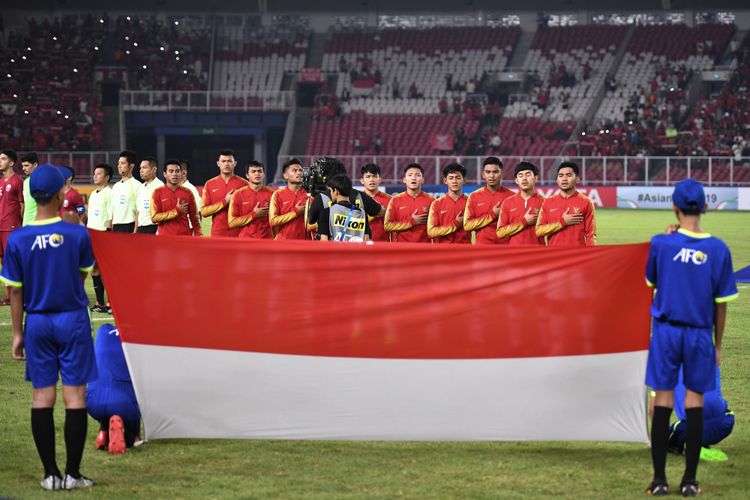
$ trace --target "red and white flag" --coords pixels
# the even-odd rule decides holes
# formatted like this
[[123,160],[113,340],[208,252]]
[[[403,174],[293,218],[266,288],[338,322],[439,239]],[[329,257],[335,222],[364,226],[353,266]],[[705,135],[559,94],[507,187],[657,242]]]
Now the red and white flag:
[[430,134],[430,143],[433,149],[443,151],[453,151],[454,147],[454,139],[453,134],[449,133],[443,134],[434,132]]
[[234,438],[403,440],[607,440],[647,442],[644,377],[649,335],[650,292],[643,282],[647,244],[582,248],[432,246],[415,244],[350,245],[319,242],[286,242],[209,238],[159,237],[92,232],[93,245],[107,286],[140,405],[147,439],[183,437]]

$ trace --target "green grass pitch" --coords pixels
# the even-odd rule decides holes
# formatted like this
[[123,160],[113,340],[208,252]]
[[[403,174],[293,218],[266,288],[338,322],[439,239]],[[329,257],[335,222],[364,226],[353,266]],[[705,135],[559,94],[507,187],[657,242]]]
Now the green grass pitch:
[[[650,453],[646,445],[602,442],[483,442],[479,443],[180,440],[155,441],[116,457],[92,449],[98,425],[90,419],[88,441],[81,471],[99,482],[92,490],[59,494],[71,497],[188,497],[213,498],[250,497],[371,498],[394,497],[417,498],[454,497],[483,498],[561,496],[579,498],[642,498],[651,474]],[[727,463],[700,463],[699,479],[706,495],[746,499],[750,483],[750,286],[740,285],[741,298],[730,305],[722,362],[724,392],[736,414],[735,433],[720,446],[731,457]],[[23,364],[13,361],[10,355],[11,338],[9,308],[0,309],[0,497],[31,498],[54,496],[39,489],[42,471],[31,436],[29,418],[32,387],[23,382]],[[675,220],[669,211],[599,210],[597,214],[599,244],[643,242]],[[750,213],[730,212],[711,212],[704,217],[703,229],[724,239],[732,248],[735,270],[750,264]],[[64,467],[64,449],[62,437],[63,406],[59,400],[56,408],[58,463]],[[667,473],[676,491],[684,463],[679,457],[669,456]],[[109,317],[96,314],[96,326]]]

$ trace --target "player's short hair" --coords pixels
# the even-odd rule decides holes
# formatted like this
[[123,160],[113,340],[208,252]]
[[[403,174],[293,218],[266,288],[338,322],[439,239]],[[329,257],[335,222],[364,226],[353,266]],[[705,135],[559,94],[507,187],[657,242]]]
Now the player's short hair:
[[129,165],[132,164],[134,165],[136,161],[136,153],[130,150],[124,150],[119,153],[118,158],[124,157]]
[[249,161],[246,168],[246,172],[249,172],[250,168],[261,168],[265,173],[265,168],[262,162],[256,160],[252,160],[250,161]]
[[38,163],[38,157],[36,153],[34,152],[29,152],[21,157],[21,162],[24,163]]
[[101,168],[105,171],[105,175],[110,179],[112,178],[113,172],[113,167],[106,163],[100,163],[95,166],[94,171],[97,169]]
[[283,163],[282,169],[282,173],[285,173],[290,166],[295,164],[301,166],[301,162],[296,158],[292,158]]
[[414,162],[415,163],[411,163],[405,167],[403,172],[405,177],[407,172],[411,169],[418,169],[424,175],[424,171],[422,166],[418,163]]
[[189,172],[191,167],[191,164],[189,160],[185,159],[181,159],[180,161],[182,168],[183,171],[185,171]]
[[74,181],[76,177],[76,175],[75,171],[72,167],[65,165],[64,165],[60,167],[60,168],[64,169],[70,172],[70,175],[71,181]]
[[217,158],[217,160],[222,156],[230,156],[234,158],[236,158],[235,152],[233,150],[229,149],[224,149],[219,151]]
[[352,182],[347,176],[342,174],[338,174],[330,178],[326,181],[326,186],[339,192],[343,196],[350,197],[352,190]]
[[10,149],[0,150],[0,154],[6,155],[14,164],[17,160],[17,155],[15,151]]
[[381,170],[379,166],[377,164],[373,163],[368,163],[361,167],[360,171],[362,176],[363,176],[368,173],[374,175],[380,176],[381,174]]
[[164,166],[165,172],[166,170],[168,165],[175,165],[179,167],[181,171],[182,169],[182,165],[179,159],[175,158],[170,158],[165,161]]
[[452,173],[460,173],[465,179],[467,175],[467,169],[462,165],[458,163],[454,162],[449,164],[444,167],[442,172],[443,178],[447,178],[448,175]]
[[539,172],[538,168],[533,163],[526,161],[520,161],[516,166],[514,170],[514,176],[517,176],[520,172],[525,171],[531,171],[534,176],[538,176]]
[[579,176],[579,168],[577,164],[573,162],[569,161],[564,161],[558,166],[557,173],[559,174],[560,170],[564,168],[571,168],[577,177]]
[[498,165],[501,170],[503,167],[503,163],[499,158],[492,156],[485,158],[482,163],[482,167],[486,166],[487,165]]
[[146,161],[152,168],[158,168],[158,161],[155,157],[151,156],[147,156],[142,159],[142,161]]

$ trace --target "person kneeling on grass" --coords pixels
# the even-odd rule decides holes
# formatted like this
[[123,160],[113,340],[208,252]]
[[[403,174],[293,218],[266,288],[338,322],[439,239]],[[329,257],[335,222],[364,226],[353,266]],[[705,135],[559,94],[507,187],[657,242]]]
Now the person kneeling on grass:
[[[30,194],[36,202],[37,208],[35,219],[9,236],[0,278],[11,287],[12,353],[14,360],[26,360],[25,378],[32,383],[33,393],[31,416],[31,431],[46,475],[39,485],[46,490],[69,490],[93,485],[94,481],[82,475],[79,470],[85,444],[87,425],[85,384],[98,378],[88,308],[88,301],[83,284],[94,263],[89,234],[83,226],[61,221],[57,214],[64,201],[64,176],[55,166],[40,166],[35,169],[29,179]],[[65,408],[64,436],[67,459],[64,478],[58,468],[55,455],[55,424],[53,415],[58,377],[62,379],[62,391]],[[24,311],[27,319],[23,325]]]
[[[717,448],[710,448],[728,437],[733,430],[735,419],[734,413],[729,409],[727,401],[722,396],[720,381],[720,370],[717,366],[715,389],[704,393],[704,422],[702,448],[700,458],[707,461],[726,461],[728,458],[726,454]],[[687,432],[687,426],[685,420],[685,396],[686,392],[681,371],[679,385],[675,388],[674,403],[674,411],[679,419],[670,426],[669,449],[672,453],[684,454]]]
[[96,380],[89,383],[86,392],[86,401],[89,414],[100,423],[100,430],[96,439],[95,449],[108,450],[110,454],[124,454],[127,447],[131,447],[139,440],[140,420],[140,411],[124,355],[118,330],[112,324],[104,324],[98,329],[94,346],[99,376]]

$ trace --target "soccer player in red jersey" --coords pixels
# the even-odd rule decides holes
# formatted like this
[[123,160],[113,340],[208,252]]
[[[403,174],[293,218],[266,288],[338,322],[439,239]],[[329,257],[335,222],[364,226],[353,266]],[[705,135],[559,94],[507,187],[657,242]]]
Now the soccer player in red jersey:
[[405,168],[403,181],[407,190],[392,197],[387,208],[384,221],[384,228],[386,232],[391,232],[391,242],[423,242],[428,243],[430,239],[427,234],[427,223],[429,208],[435,198],[421,191],[424,180],[422,166],[417,163],[412,163]]
[[263,185],[265,174],[263,164],[257,161],[250,161],[247,167],[247,177],[249,181],[249,185],[234,192],[230,200],[228,221],[230,228],[240,228],[239,238],[267,239],[273,239],[273,234],[268,219],[269,209],[273,190]]
[[[22,225],[22,217],[24,200],[23,191],[23,179],[14,172],[14,166],[18,156],[14,150],[2,150],[0,154],[0,196],[0,260],[4,257],[9,235]],[[6,298],[0,304],[5,305],[10,305],[10,287],[6,287]]]
[[86,208],[84,200],[78,191],[72,186],[75,176],[73,169],[67,166],[62,166],[61,170],[65,179],[64,191],[65,195],[64,201],[59,213],[62,220],[75,224],[86,223]]
[[536,236],[536,223],[544,198],[535,191],[535,184],[538,179],[538,168],[530,162],[522,161],[515,168],[515,181],[520,189],[517,194],[506,199],[502,204],[496,232],[499,239],[510,238],[509,245],[519,245],[523,244],[534,245],[544,245],[544,239]]
[[546,199],[542,205],[536,227],[536,236],[545,237],[549,246],[592,246],[596,244],[596,235],[595,212],[593,204],[588,197],[576,191],[579,171],[577,164],[570,162],[562,162],[558,168],[557,183],[561,192]]
[[223,236],[236,237],[239,233],[239,228],[230,228],[228,221],[228,208],[233,192],[247,185],[245,180],[233,173],[237,164],[233,150],[221,150],[218,155],[217,165],[220,171],[220,175],[208,180],[204,185],[201,203],[202,207],[199,213],[204,217],[212,217],[211,236]]
[[482,176],[486,185],[471,193],[468,198],[463,221],[464,230],[468,232],[475,231],[475,244],[508,244],[508,239],[499,240],[496,233],[496,226],[503,200],[515,194],[502,186],[502,163],[497,157],[488,157],[483,161]]
[[302,187],[302,167],[299,161],[293,158],[283,164],[283,176],[288,185],[273,192],[269,210],[269,222],[274,232],[274,239],[279,240],[291,239],[300,240],[306,239],[306,231],[304,213],[308,197],[307,193]]
[[182,175],[180,160],[172,159],[165,162],[165,176],[166,184],[154,190],[150,206],[151,220],[158,225],[157,235],[188,235],[201,236],[201,226],[197,216],[196,203],[193,195],[188,189],[181,186]]
[[464,166],[457,163],[452,163],[443,168],[443,179],[448,187],[448,194],[439,198],[432,203],[430,207],[427,225],[427,233],[434,243],[448,243],[471,244],[471,234],[463,230],[463,216],[467,201],[467,197],[462,191],[467,172]]
[[380,167],[374,163],[370,163],[361,167],[361,184],[365,187],[364,192],[377,202],[383,207],[380,214],[376,216],[368,216],[368,221],[372,234],[371,241],[390,241],[390,235],[384,229],[384,217],[386,209],[392,197],[379,189],[382,180]]

